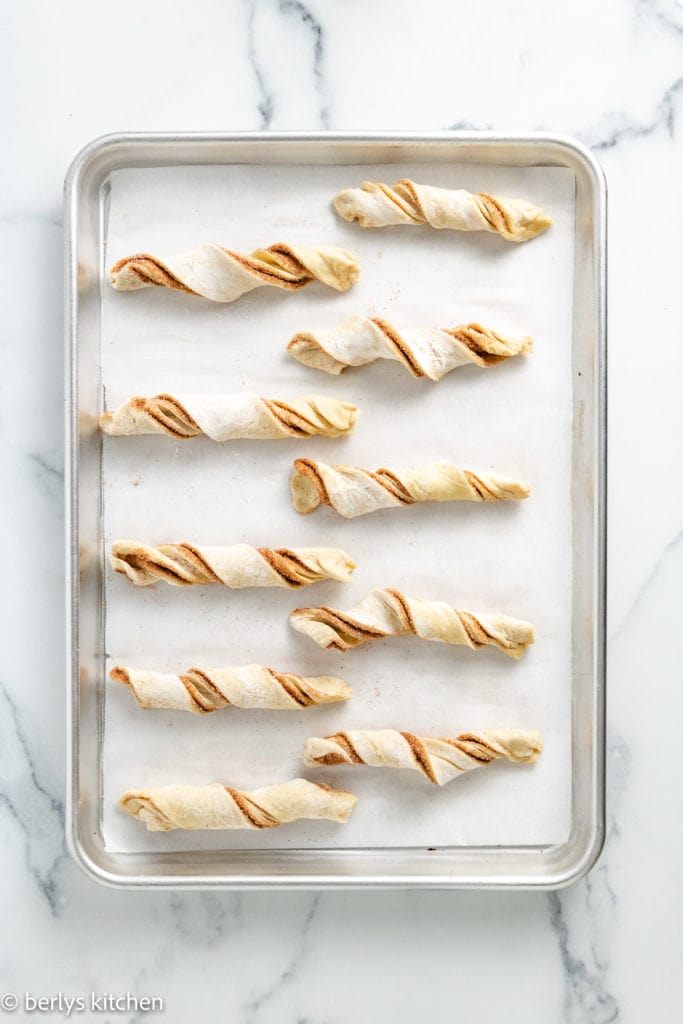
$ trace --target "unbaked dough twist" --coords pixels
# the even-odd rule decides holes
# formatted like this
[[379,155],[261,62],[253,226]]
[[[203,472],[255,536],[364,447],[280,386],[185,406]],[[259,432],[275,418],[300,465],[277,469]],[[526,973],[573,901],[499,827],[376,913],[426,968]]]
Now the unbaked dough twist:
[[216,783],[204,786],[174,785],[157,788],[132,789],[123,793],[118,803],[121,809],[144,823],[149,831],[168,831],[176,829],[267,829],[300,819],[324,819],[345,823],[353,809],[357,798],[351,793],[301,779],[296,779],[290,782],[249,791],[241,791]]
[[467,646],[474,650],[493,645],[513,658],[521,658],[527,645],[534,643],[534,628],[527,622],[500,615],[477,614],[456,609],[440,601],[426,601],[410,597],[394,589],[375,589],[360,604],[346,612],[324,606],[295,609],[290,615],[290,622],[294,629],[308,636],[320,646],[345,651],[359,646],[366,642],[391,636],[414,635],[426,640]]
[[501,333],[474,322],[450,328],[407,328],[400,331],[384,319],[356,316],[332,329],[296,333],[289,343],[288,350],[294,358],[308,366],[333,374],[339,374],[349,366],[363,366],[381,359],[397,361],[415,377],[438,381],[455,368],[473,364],[485,368],[530,351],[533,343],[529,336],[507,332]]
[[347,221],[357,221],[361,227],[370,228],[398,225],[417,225],[426,223],[433,228],[463,231],[485,231],[497,233],[506,240],[518,242],[530,240],[554,223],[545,211],[526,200],[495,197],[485,193],[473,193],[460,189],[449,189],[419,184],[404,178],[392,187],[382,183],[363,182],[360,187],[341,191],[334,196],[333,203],[337,212]]
[[162,286],[223,303],[232,302],[243,294],[265,284],[292,291],[300,289],[316,279],[338,291],[347,291],[359,278],[359,265],[357,259],[345,249],[331,246],[296,246],[277,244],[246,255],[211,244],[205,244],[191,251],[163,260],[150,254],[143,253],[123,258],[113,265],[109,272],[109,281],[115,289],[125,291],[154,286]]
[[233,589],[249,587],[285,587],[294,589],[328,579],[347,582],[356,566],[352,559],[340,549],[323,547],[294,549],[290,548],[270,549],[241,544],[230,546],[200,546],[188,543],[167,544],[154,547],[124,540],[112,543],[111,564],[116,571],[126,575],[135,586],[149,586],[161,580],[178,587],[199,584],[222,584]]
[[308,738],[304,750],[304,763],[309,766],[320,765],[328,766],[344,764],[405,769],[419,771],[431,782],[442,785],[473,769],[484,767],[499,759],[517,763],[536,763],[543,746],[541,735],[535,732],[512,729],[496,729],[491,731],[462,733],[453,738],[419,737],[407,732],[386,729],[375,731],[344,731],[322,738]]
[[183,395],[160,394],[150,398],[133,397],[114,411],[103,413],[100,419],[101,430],[110,435],[165,434],[181,439],[205,435],[218,442],[240,439],[259,439],[303,438],[318,435],[334,438],[352,432],[359,414],[358,408],[352,404],[335,398],[312,395],[303,396],[287,402],[263,398],[248,392],[234,395],[203,394],[199,395]]
[[203,714],[228,706],[252,709],[302,709],[310,706],[348,700],[353,694],[345,680],[327,676],[306,678],[292,673],[281,673],[257,664],[226,668],[191,668],[181,675],[117,666],[110,670],[110,678],[127,686],[140,706],[147,708],[180,710]]
[[493,502],[528,498],[529,484],[486,474],[476,474],[469,470],[463,470],[445,462],[408,469],[391,469],[381,468],[375,471],[345,465],[333,466],[308,459],[297,459],[294,463],[294,474],[290,480],[294,509],[305,514],[312,512],[322,504],[326,504],[344,517],[353,518],[381,509],[405,507],[420,502],[468,501],[473,502]]

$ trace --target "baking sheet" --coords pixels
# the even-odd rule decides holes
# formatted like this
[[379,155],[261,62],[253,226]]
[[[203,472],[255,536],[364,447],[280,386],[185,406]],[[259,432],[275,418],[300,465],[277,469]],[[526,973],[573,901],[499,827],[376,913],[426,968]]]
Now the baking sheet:
[[[147,542],[251,543],[257,546],[339,545],[359,563],[352,584],[318,584],[301,591],[155,587],[139,590],[108,569],[105,587],[107,662],[179,672],[191,666],[258,663],[306,675],[339,674],[354,687],[352,702],[296,712],[222,710],[209,716],[140,710],[124,687],[102,680],[104,707],[102,806],[104,840],[109,851],[269,848],[542,845],[565,841],[570,827],[571,576],[570,535],[572,399],[571,360],[574,179],[567,169],[405,164],[398,165],[177,167],[122,170],[111,175],[105,265],[133,252],[148,251],[163,256],[212,240],[244,252],[279,241],[345,245],[361,259],[362,281],[343,296],[315,284],[295,294],[264,287],[225,307],[157,288],[122,295],[102,286],[102,379],[107,409],[138,393],[254,390],[269,398],[318,393],[350,399],[363,411],[350,438],[216,444],[203,437],[180,444],[167,437],[104,438],[103,485],[106,546],[119,537]],[[332,325],[355,313],[382,315],[398,326],[425,324],[448,326],[471,320],[533,334],[535,353],[484,371],[474,367],[455,371],[438,384],[413,379],[397,365],[385,361],[335,377],[311,370],[286,355],[286,343],[297,330]],[[478,652],[406,638],[378,642],[345,654],[323,651],[288,626],[288,611],[305,603],[350,607],[377,585],[476,611],[499,611],[534,622],[537,642],[518,663],[491,648]],[[347,521],[325,508],[305,518],[293,511],[289,496],[290,463],[298,456],[370,467],[412,465],[439,459],[530,480],[533,497],[520,504],[417,506]],[[220,781],[246,790],[302,775],[354,791],[360,799],[349,823],[302,822],[266,832],[152,834],[116,808],[117,795],[129,787]],[[299,759],[304,738],[347,728],[400,728],[426,736],[497,727],[539,728],[547,746],[536,768],[499,764],[437,789],[415,773],[346,768],[306,771]],[[514,246],[495,236],[399,228],[366,232],[340,221],[328,203],[333,192],[366,179],[393,181],[405,176],[431,183],[526,197],[549,209],[556,221],[551,230],[530,243]]]

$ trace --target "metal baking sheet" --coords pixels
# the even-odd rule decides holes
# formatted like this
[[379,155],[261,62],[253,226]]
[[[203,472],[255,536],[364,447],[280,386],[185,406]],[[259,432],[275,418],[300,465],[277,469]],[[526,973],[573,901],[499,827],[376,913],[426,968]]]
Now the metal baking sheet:
[[[509,139],[498,136],[372,137],[325,136],[114,137],[95,144],[77,158],[66,184],[71,226],[68,265],[72,464],[72,588],[74,630],[80,625],[80,644],[74,644],[71,846],[77,858],[100,880],[122,885],[349,885],[481,886],[482,885],[560,886],[586,869],[599,848],[602,831],[602,435],[603,344],[604,191],[599,170],[582,150],[563,139]],[[567,615],[548,616],[540,627],[549,661],[537,655],[535,678],[520,686],[513,667],[471,657],[468,663],[455,660],[461,681],[458,693],[439,692],[439,671],[446,672],[447,650],[431,648],[415,654],[416,666],[436,665],[428,695],[436,694],[432,707],[423,693],[418,714],[400,722],[388,710],[400,707],[406,688],[370,688],[367,677],[375,678],[402,653],[352,651],[342,666],[329,664],[329,654],[294,646],[285,664],[282,657],[276,667],[311,672],[334,671],[355,683],[356,697],[339,715],[330,709],[294,716],[264,713],[238,723],[234,718],[183,722],[172,733],[195,773],[176,767],[174,777],[163,776],[168,716],[141,713],[123,692],[112,697],[105,685],[105,650],[119,661],[170,669],[197,662],[196,649],[212,652],[204,661],[218,661],[219,645],[211,642],[228,607],[224,595],[199,598],[198,592],[159,594],[139,591],[120,602],[124,580],[112,580],[105,566],[103,538],[112,519],[116,531],[154,540],[153,529],[182,531],[183,538],[215,542],[220,518],[204,517],[201,538],[192,524],[202,509],[201,499],[180,500],[169,517],[163,495],[173,486],[168,464],[179,457],[181,479],[189,490],[202,491],[202,465],[205,473],[236,459],[248,482],[250,469],[262,476],[263,451],[227,453],[201,441],[173,456],[163,439],[118,441],[104,446],[96,429],[104,382],[109,390],[108,405],[128,396],[182,384],[164,378],[155,389],[159,332],[178,333],[179,352],[192,351],[192,362],[223,367],[223,379],[230,376],[225,351],[235,342],[236,309],[199,311],[182,296],[155,293],[151,311],[140,304],[136,308],[152,319],[147,339],[139,346],[134,336],[146,330],[134,313],[122,329],[112,317],[111,295],[102,286],[104,261],[124,253],[106,251],[111,239],[119,240],[122,219],[129,218],[134,233],[144,226],[144,210],[149,207],[151,224],[158,225],[164,214],[163,182],[171,182],[168,202],[179,202],[172,183],[190,195],[211,192],[211,183],[224,177],[234,203],[236,193],[248,203],[269,192],[283,223],[271,238],[261,238],[269,220],[277,219],[262,201],[259,213],[249,218],[258,234],[249,246],[295,237],[297,223],[316,230],[295,207],[283,210],[282,197],[296,180],[307,181],[318,206],[331,187],[358,181],[366,164],[370,178],[394,179],[405,175],[445,183],[457,176],[466,179],[474,164],[478,178],[486,178],[486,165],[514,181],[530,183],[524,192],[534,199],[534,181],[542,181],[544,167],[562,168],[575,184],[573,307],[565,308],[557,334],[566,358],[553,364],[559,395],[566,395],[567,478],[548,481],[556,500],[544,507],[557,528],[557,558],[549,547],[549,581],[558,585],[557,612],[562,613],[562,574],[572,581],[566,586]],[[296,749],[304,736],[345,726],[379,727],[382,724],[425,731],[446,707],[460,706],[448,716],[448,725],[514,724],[508,718],[517,690],[529,725],[543,725],[548,718],[551,751],[536,784],[532,772],[491,779],[454,793],[418,794],[418,778],[406,784],[387,777],[396,773],[360,773],[376,777],[370,783],[358,774],[330,773],[325,781],[353,789],[370,820],[357,811],[342,835],[337,829],[298,826],[270,833],[266,841],[249,833],[151,837],[131,819],[130,842],[111,815],[111,769],[124,755],[127,730],[139,730],[138,743],[157,751],[157,764],[143,762],[148,782],[199,781],[218,763],[222,743],[235,751],[227,781],[244,787],[275,781],[274,772],[288,748]],[[334,321],[358,310],[347,296],[329,303],[311,290],[297,310],[294,304],[243,303],[245,345],[255,320],[280,337],[286,316],[312,317],[299,327]],[[383,529],[394,538],[401,532],[390,513],[349,524],[320,512],[296,532],[308,543],[323,536],[357,554],[351,537],[372,537],[372,544],[381,544]],[[296,367],[290,376],[306,384],[295,390],[355,396],[363,409],[369,407],[380,377],[335,379]],[[382,258],[382,234],[345,227],[333,240],[361,252],[363,267],[371,263],[373,246]],[[305,452],[326,460],[365,463],[360,425],[347,459],[348,441],[333,453],[319,442]],[[239,740],[252,734],[275,752],[273,762],[256,758],[261,776],[253,778]],[[525,552],[509,543],[511,578],[506,610],[527,618],[509,597],[532,589],[514,560]],[[368,585],[382,585],[376,578],[349,591],[309,593],[303,603],[333,602],[344,608],[360,597]],[[486,279],[477,288],[475,272],[463,290],[472,294],[470,304],[461,295],[453,303],[467,317],[486,304]],[[257,538],[254,543],[292,543],[290,535],[297,527],[285,498],[276,506],[286,537]],[[178,614],[191,622],[194,609],[200,610],[202,625],[174,647],[170,640]],[[410,306],[410,293],[395,296],[396,323],[417,322],[419,303]],[[389,435],[366,433],[365,450],[377,451],[379,462],[390,462]],[[497,395],[493,375],[484,382],[481,398],[504,402],[515,378],[498,377],[502,390]],[[509,262],[510,274],[492,272],[488,295],[496,293],[496,282],[515,283],[514,266],[521,267],[523,246]],[[531,809],[519,826],[506,823],[505,791],[512,802]],[[305,454],[294,444],[278,445],[276,461],[286,481],[287,466],[296,454]],[[285,617],[301,596],[278,592],[273,604]],[[457,597],[476,590],[476,582],[461,564]],[[174,362],[172,340],[165,373],[190,374],[181,357]],[[141,243],[169,251],[171,243],[150,229]],[[468,400],[453,387],[438,385],[440,402]],[[234,357],[235,390],[244,385],[248,364]],[[516,519],[493,520],[487,531],[499,539]],[[411,587],[401,573],[406,591],[429,597],[425,575]],[[562,785],[551,773],[552,757],[567,764]],[[238,234],[235,248],[248,240],[239,236],[239,220],[226,200],[227,223],[231,214]],[[201,732],[203,757],[192,757],[193,737]],[[221,657],[222,663],[260,660],[255,649],[248,657]],[[481,716],[488,703],[499,704],[498,720]],[[411,381],[399,385],[401,403],[409,403]],[[196,211],[212,224],[218,213],[209,206]],[[225,335],[222,360],[210,332]],[[112,723],[118,715],[123,746],[117,747]],[[131,626],[136,617],[144,626],[144,644]],[[137,487],[128,478],[137,467],[145,486]],[[294,392],[283,370],[280,394]],[[560,728],[550,716],[550,705],[565,718]],[[466,543],[468,518],[456,517]],[[387,249],[384,266],[388,282],[393,278]],[[544,665],[553,682],[539,685]],[[390,291],[378,296],[385,307],[392,302]],[[563,569],[560,546],[573,563]],[[563,650],[562,621],[567,620],[566,651]],[[178,249],[193,244],[194,238],[181,238]],[[437,237],[436,260],[447,233]],[[498,469],[510,471],[510,453]],[[228,628],[224,650],[234,649]],[[501,828],[487,827],[487,813]],[[402,252],[410,253],[410,239],[402,243]],[[422,521],[429,537],[429,513]],[[472,180],[463,180],[464,187],[477,188]],[[546,816],[538,802],[549,801]],[[280,636],[267,637],[269,649]],[[468,687],[467,672],[478,685]]]

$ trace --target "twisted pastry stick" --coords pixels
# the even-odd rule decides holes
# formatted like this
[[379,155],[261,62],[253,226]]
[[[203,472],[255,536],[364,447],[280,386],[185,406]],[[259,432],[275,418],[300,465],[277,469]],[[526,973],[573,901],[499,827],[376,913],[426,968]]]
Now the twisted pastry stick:
[[249,791],[241,791],[216,783],[205,786],[175,785],[158,788],[131,789],[123,793],[118,803],[121,809],[144,823],[149,831],[168,831],[176,829],[267,829],[300,819],[324,819],[345,823],[353,809],[357,798],[351,793],[301,779]]
[[347,291],[359,278],[359,264],[355,257],[343,248],[324,246],[292,246],[278,243],[266,249],[258,249],[249,256],[214,245],[207,244],[164,261],[150,254],[142,253],[119,260],[109,270],[109,281],[115,289],[126,291],[152,286],[163,286],[219,302],[232,302],[243,294],[263,285],[269,285],[292,291],[300,289],[316,279],[338,291]]
[[521,658],[527,645],[534,643],[533,627],[529,623],[501,615],[481,615],[455,609],[443,602],[422,600],[409,597],[394,589],[375,589],[358,605],[347,613],[324,606],[295,609],[290,615],[290,622],[294,629],[308,636],[323,648],[345,651],[359,646],[366,642],[391,636],[414,635],[426,640],[467,646],[474,650],[493,644],[513,658]]
[[294,463],[294,474],[291,480],[291,489],[294,507],[298,512],[306,514],[312,512],[322,503],[327,504],[342,516],[352,518],[385,508],[400,508],[419,502],[436,502],[455,501],[490,502],[528,498],[529,486],[525,483],[459,469],[445,462],[411,469],[379,469],[375,471],[344,465],[334,467],[308,459],[297,459]]
[[147,708],[158,708],[180,710],[203,714],[228,706],[253,709],[299,709],[315,705],[348,700],[352,695],[351,689],[343,680],[328,676],[308,678],[289,673],[279,673],[257,664],[231,668],[191,668],[181,676],[153,671],[115,666],[109,671],[110,678],[127,686],[140,706]]
[[344,731],[322,738],[311,738],[306,741],[304,751],[304,763],[309,766],[346,764],[396,768],[420,771],[432,783],[443,785],[471,770],[486,766],[498,759],[519,763],[536,763],[544,745],[539,733],[519,730],[499,729],[488,732],[463,733],[453,738],[418,737],[410,733],[387,729],[375,731]]
[[308,366],[333,374],[339,374],[348,366],[363,366],[380,359],[398,360],[414,377],[439,381],[453,369],[470,364],[485,368],[495,365],[511,357],[530,352],[533,340],[525,335],[502,334],[476,323],[461,325],[450,329],[428,328],[409,328],[401,332],[381,318],[369,318],[357,316],[328,331],[298,332],[289,343],[288,351],[298,360]]
[[553,222],[551,217],[540,208],[525,200],[494,197],[486,193],[473,194],[461,189],[453,190],[418,184],[404,178],[392,187],[381,183],[363,182],[360,187],[341,191],[334,196],[333,204],[337,212],[347,221],[357,221],[361,227],[368,228],[402,224],[414,225],[428,223],[432,228],[465,231],[487,231],[497,233],[507,240],[518,242],[529,240],[548,228]]
[[116,571],[124,574],[137,586],[149,586],[160,580],[175,586],[184,586],[198,584],[223,584],[233,589],[249,587],[286,587],[294,589],[327,579],[347,582],[356,566],[352,559],[344,552],[335,548],[274,549],[256,548],[243,544],[225,547],[199,546],[187,543],[169,544],[153,547],[129,541],[117,541],[111,547],[111,565]]
[[262,398],[252,392],[233,395],[180,395],[160,394],[151,398],[133,397],[113,412],[104,412],[99,420],[102,430],[109,435],[166,434],[181,439],[205,435],[219,442],[238,439],[275,439],[295,437],[308,437],[319,434],[334,438],[352,431],[359,414],[358,408],[350,403],[333,398],[312,395],[304,396],[285,402]]

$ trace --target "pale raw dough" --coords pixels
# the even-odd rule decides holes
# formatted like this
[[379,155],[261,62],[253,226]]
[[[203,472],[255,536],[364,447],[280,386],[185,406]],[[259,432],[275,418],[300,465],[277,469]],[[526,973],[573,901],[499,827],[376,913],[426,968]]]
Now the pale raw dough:
[[341,823],[347,820],[356,802],[356,797],[351,793],[301,779],[297,779],[290,782],[249,791],[238,791],[217,783],[204,786],[175,785],[157,788],[130,789],[121,795],[119,802],[121,809],[144,823],[149,831],[168,831],[176,829],[259,829],[270,828],[300,819],[325,819]]
[[355,257],[345,249],[328,246],[295,246],[280,244],[257,250],[249,256],[225,249],[217,245],[205,244],[191,251],[164,260],[146,253],[125,257],[112,266],[109,272],[110,283],[116,290],[127,291],[153,286],[167,287],[222,303],[231,302],[248,292],[265,284],[292,291],[300,289],[316,279],[337,291],[347,291],[359,278],[359,264]]
[[476,323],[470,323],[450,328],[409,327],[400,330],[383,319],[355,316],[333,329],[299,332],[289,341],[288,350],[293,357],[304,364],[331,374],[339,374],[346,368],[366,365],[381,359],[397,361],[415,377],[438,381],[452,370],[468,365],[489,368],[509,358],[527,353],[532,349],[532,340],[529,336],[513,332],[499,332]]
[[374,731],[345,731],[322,738],[311,738],[306,741],[304,752],[304,763],[309,766],[366,765],[373,767],[387,767],[420,771],[431,782],[442,785],[471,770],[486,766],[499,758],[516,763],[536,763],[543,746],[541,736],[536,732],[513,729],[499,729],[483,732],[463,733],[451,738],[418,737],[410,733],[386,729]]
[[225,707],[249,709],[276,709],[299,710],[307,707],[348,700],[352,695],[351,688],[341,679],[327,676],[306,678],[292,673],[281,673],[257,664],[225,668],[191,668],[181,675],[115,665],[110,671],[110,678],[127,686],[140,706],[147,708],[180,710],[203,714]]
[[278,549],[256,548],[246,544],[227,546],[201,546],[187,543],[169,544],[152,547],[132,541],[121,540],[113,543],[111,551],[111,566],[137,586],[149,586],[161,580],[176,586],[200,584],[222,584],[233,589],[249,587],[286,587],[293,589],[327,579],[347,582],[356,566],[352,559],[344,552],[335,548],[282,548]]
[[357,647],[366,642],[392,636],[414,635],[423,639],[451,644],[467,646],[474,650],[493,645],[513,658],[520,658],[524,653],[527,645],[535,643],[533,627],[527,622],[500,615],[482,614],[459,610],[439,601],[426,601],[410,597],[394,589],[375,589],[360,604],[346,612],[324,606],[295,609],[290,615],[290,622],[294,629],[308,636],[320,646],[344,651]]
[[158,395],[149,398],[134,396],[114,411],[103,413],[100,418],[101,429],[109,435],[124,436],[136,434],[165,434],[181,439],[205,435],[218,442],[240,439],[266,440],[319,435],[333,438],[350,433],[353,429],[359,414],[358,408],[351,403],[325,396],[307,395],[288,401],[261,398],[257,394],[246,392],[242,394]]
[[407,469],[393,469],[381,468],[374,471],[345,465],[333,466],[307,459],[297,459],[294,463],[294,474],[290,480],[294,508],[304,514],[312,512],[322,504],[326,504],[346,518],[353,518],[382,509],[407,507],[419,502],[448,502],[452,501],[491,502],[525,499],[529,494],[529,484],[499,477],[460,469],[446,462]]
[[485,231],[497,233],[509,241],[522,242],[533,238],[554,223],[545,211],[526,200],[494,197],[486,193],[473,193],[460,189],[447,189],[419,184],[404,178],[392,187],[382,183],[363,182],[360,187],[341,191],[334,196],[333,204],[339,215],[348,221],[357,221],[362,228],[374,228],[395,225],[412,225],[427,224],[433,228],[468,232]]

